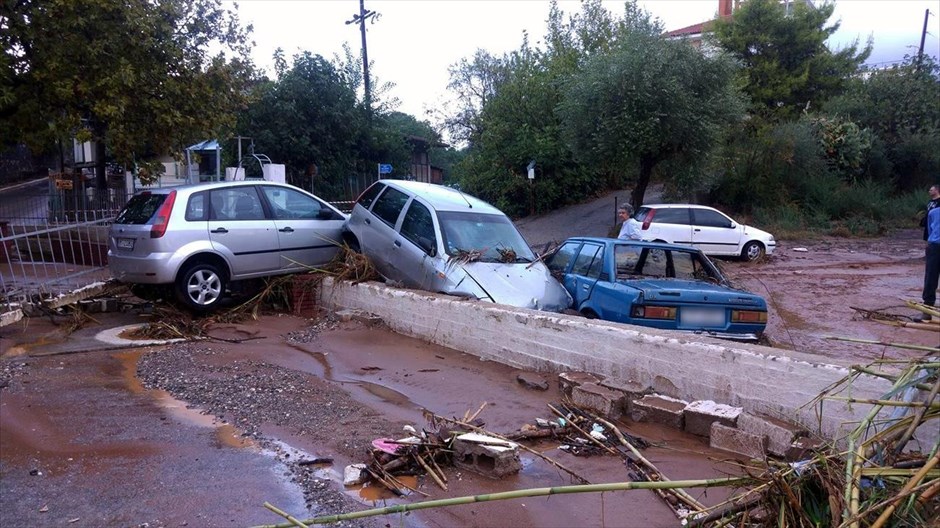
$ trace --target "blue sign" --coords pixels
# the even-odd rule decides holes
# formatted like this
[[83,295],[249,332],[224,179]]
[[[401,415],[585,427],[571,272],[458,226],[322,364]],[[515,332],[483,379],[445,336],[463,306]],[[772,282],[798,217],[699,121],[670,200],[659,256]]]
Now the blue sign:
[[388,174],[392,173],[393,168],[391,164],[378,164],[379,174]]

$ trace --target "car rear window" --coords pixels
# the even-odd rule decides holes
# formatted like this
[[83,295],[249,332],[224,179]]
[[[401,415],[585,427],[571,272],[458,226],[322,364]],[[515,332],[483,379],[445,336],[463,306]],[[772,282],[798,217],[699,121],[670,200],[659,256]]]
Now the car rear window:
[[125,207],[115,220],[115,224],[133,224],[140,225],[147,224],[151,218],[166,198],[167,194],[154,194],[149,192],[135,195],[130,199]]
[[644,222],[647,216],[651,209],[648,207],[640,207],[634,215],[633,218],[640,222]]

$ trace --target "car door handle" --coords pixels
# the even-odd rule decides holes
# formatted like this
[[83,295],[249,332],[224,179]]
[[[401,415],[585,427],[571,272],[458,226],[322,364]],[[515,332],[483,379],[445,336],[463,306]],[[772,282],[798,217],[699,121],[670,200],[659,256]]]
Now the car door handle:
[[582,289],[586,291],[587,290],[589,290],[589,285],[585,284],[583,286],[582,284]]
[[228,230],[222,226],[211,231],[211,233],[220,233],[225,234],[223,233],[228,233]]
[[695,232],[700,232],[701,230],[702,229],[696,228],[692,230]]
[[371,225],[371,219],[367,219],[369,218],[365,219],[365,223]]
[[290,226],[279,229],[280,232],[289,233],[295,232],[294,231]]
[[396,247],[401,247],[401,242],[397,240],[393,242]]

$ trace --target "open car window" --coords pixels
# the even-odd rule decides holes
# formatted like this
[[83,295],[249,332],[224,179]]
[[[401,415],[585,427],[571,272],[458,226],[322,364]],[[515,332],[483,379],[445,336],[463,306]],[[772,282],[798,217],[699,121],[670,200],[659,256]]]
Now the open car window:
[[699,253],[692,251],[679,251],[623,245],[616,245],[615,250],[616,274],[618,280],[622,280],[642,278],[673,278],[685,280],[705,280],[711,282],[720,282],[721,278],[714,269],[703,258]]

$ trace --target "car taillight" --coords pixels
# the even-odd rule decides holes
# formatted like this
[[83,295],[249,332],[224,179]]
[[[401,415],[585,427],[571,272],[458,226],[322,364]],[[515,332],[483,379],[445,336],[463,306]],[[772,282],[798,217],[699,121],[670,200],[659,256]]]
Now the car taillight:
[[633,317],[651,319],[663,319],[676,320],[676,307],[648,306],[635,306],[633,309]]
[[737,310],[732,310],[731,315],[731,322],[748,323],[767,323],[767,312],[763,311]]
[[648,230],[653,219],[655,215],[656,209],[650,209],[645,217],[642,225],[641,230]]
[[169,193],[154,215],[154,222],[151,227],[150,236],[152,238],[160,238],[165,234],[170,218],[170,217],[175,200],[176,192],[175,190]]

